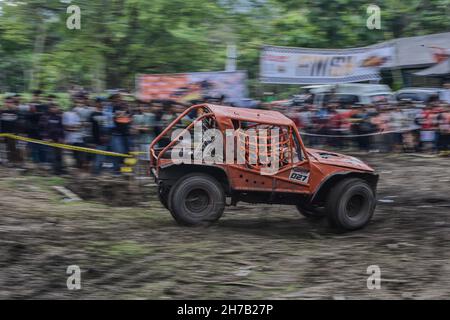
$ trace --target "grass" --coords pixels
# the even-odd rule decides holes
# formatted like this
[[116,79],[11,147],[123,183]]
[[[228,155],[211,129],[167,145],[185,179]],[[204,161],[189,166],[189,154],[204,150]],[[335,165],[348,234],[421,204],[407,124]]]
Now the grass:
[[115,258],[140,257],[150,254],[152,250],[150,248],[135,241],[129,240],[123,240],[110,243],[106,242],[98,241],[91,243],[90,247],[93,251],[98,252],[107,256]]
[[24,186],[31,190],[32,187],[41,189],[46,190],[53,186],[64,186],[66,182],[64,178],[56,177],[51,177],[29,176],[20,177],[12,176],[14,177],[3,178],[1,182],[4,186],[15,188],[23,189]]

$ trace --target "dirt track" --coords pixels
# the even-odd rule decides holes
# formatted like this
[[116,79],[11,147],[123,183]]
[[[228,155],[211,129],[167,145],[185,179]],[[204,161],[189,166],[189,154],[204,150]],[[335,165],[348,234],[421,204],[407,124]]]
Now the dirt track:
[[[67,184],[66,180],[49,177],[37,177],[0,167],[0,298],[57,298],[70,299],[121,298],[169,299],[200,298],[264,299],[269,298],[305,299],[314,298],[328,299],[427,298],[450,298],[450,160],[441,158],[421,158],[410,156],[377,156],[364,159],[380,171],[379,203],[372,223],[365,230],[344,234],[336,234],[322,222],[311,222],[299,216],[293,208],[288,206],[239,205],[228,209],[218,224],[209,228],[183,228],[176,225],[168,213],[153,196],[134,207],[111,207],[99,202],[66,202],[50,186]],[[66,286],[66,268],[70,265],[79,265],[82,271],[82,290],[69,291]],[[368,290],[366,286],[368,265],[378,265],[381,269],[382,281],[380,290]],[[147,187],[146,194],[153,194],[151,187]]]

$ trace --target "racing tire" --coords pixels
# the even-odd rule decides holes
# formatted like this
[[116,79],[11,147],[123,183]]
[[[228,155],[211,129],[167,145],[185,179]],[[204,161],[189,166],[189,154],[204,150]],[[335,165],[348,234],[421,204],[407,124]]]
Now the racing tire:
[[350,178],[341,181],[332,188],[326,202],[326,209],[327,215],[330,225],[339,230],[346,231],[356,230],[362,228],[368,224],[373,215],[376,205],[376,200],[374,191],[366,181],[358,178]]
[[200,173],[194,173],[181,178],[171,189],[169,195],[169,209],[173,217],[179,224],[189,226],[209,225],[220,219],[224,211],[225,205],[225,193],[220,183],[215,179],[208,175]]

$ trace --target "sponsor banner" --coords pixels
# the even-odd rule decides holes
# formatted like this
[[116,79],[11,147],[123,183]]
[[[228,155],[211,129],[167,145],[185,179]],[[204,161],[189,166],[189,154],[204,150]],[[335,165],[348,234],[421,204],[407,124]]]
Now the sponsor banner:
[[265,83],[298,84],[323,84],[349,82],[356,82],[374,80],[380,80],[379,69],[391,66],[394,58],[395,51],[393,46],[377,46],[339,50],[298,48],[284,47],[266,46],[262,48],[260,64],[260,73],[261,81]]
[[237,71],[235,72],[200,72],[172,74],[146,74],[138,75],[136,81],[138,97],[142,100],[147,101],[156,99],[159,100],[174,100],[180,102],[186,102],[194,100],[198,100],[206,97],[217,98],[224,96],[226,100],[236,100],[246,98],[247,94],[247,89],[246,85],[247,75],[246,71]]

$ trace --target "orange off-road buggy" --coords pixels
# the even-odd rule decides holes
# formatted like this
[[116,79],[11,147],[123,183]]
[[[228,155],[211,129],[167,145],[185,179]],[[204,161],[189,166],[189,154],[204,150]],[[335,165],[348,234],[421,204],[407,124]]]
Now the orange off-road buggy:
[[[333,227],[345,230],[353,230],[363,227],[370,221],[376,206],[376,189],[378,178],[373,169],[356,158],[336,153],[306,148],[294,123],[279,112],[265,110],[236,108],[206,104],[190,107],[175,119],[153,142],[150,147],[151,171],[157,182],[160,201],[169,210],[176,221],[184,225],[202,225],[217,221],[223,213],[226,204],[235,205],[239,202],[281,204],[295,205],[300,213],[309,219],[318,219],[326,216]],[[187,138],[196,130],[204,133],[211,129],[223,134],[223,139],[216,136],[198,140]],[[214,161],[195,158],[207,150],[210,155],[221,155]],[[274,160],[270,164],[266,161],[261,161],[259,155],[266,149],[266,158],[272,156]],[[191,151],[181,148],[180,145],[193,147]],[[224,142],[211,149],[210,145],[219,142]],[[278,139],[270,139],[275,137],[274,132],[278,132]],[[235,148],[230,152],[228,148],[231,144]],[[277,169],[269,173],[270,166]],[[223,155],[227,155],[227,159],[223,161]],[[184,161],[178,159],[182,154]],[[261,130],[266,130],[264,134],[260,134]],[[229,144],[223,141],[231,139]]]

